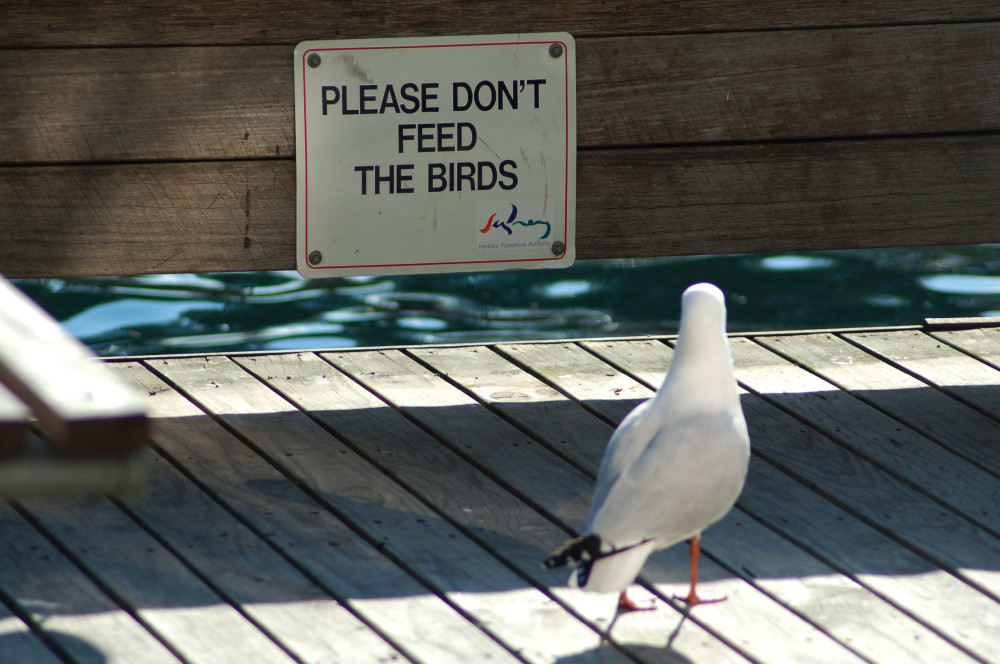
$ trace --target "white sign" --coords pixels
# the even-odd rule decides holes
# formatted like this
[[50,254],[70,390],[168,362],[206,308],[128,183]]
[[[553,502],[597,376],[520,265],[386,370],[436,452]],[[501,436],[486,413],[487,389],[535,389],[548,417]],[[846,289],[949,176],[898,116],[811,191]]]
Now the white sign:
[[466,271],[569,266],[575,258],[576,132],[575,42],[568,33],[302,42],[294,50],[297,169],[297,267],[305,277]]

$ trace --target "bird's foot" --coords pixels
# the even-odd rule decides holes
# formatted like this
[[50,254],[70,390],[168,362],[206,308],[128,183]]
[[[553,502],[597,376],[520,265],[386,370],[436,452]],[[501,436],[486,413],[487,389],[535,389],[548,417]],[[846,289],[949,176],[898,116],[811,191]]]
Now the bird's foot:
[[701,604],[710,604],[722,602],[727,600],[726,596],[718,598],[704,599],[697,595],[694,590],[691,590],[687,596],[683,597],[676,595],[672,599],[684,602],[687,606],[692,607]]
[[622,592],[619,598],[617,612],[619,614],[628,613],[638,611],[647,611],[657,609],[656,605],[655,598],[651,598],[647,601],[641,604],[630,598],[626,592]]

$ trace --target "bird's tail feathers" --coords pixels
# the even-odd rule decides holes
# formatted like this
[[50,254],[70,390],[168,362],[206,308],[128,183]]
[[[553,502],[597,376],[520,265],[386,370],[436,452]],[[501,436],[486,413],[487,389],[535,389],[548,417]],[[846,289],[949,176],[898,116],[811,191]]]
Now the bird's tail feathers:
[[600,538],[596,535],[592,534],[571,539],[553,552],[542,564],[547,569],[583,562],[590,561],[600,556]]
[[602,551],[601,540],[596,533],[569,540],[542,562],[546,570],[570,564],[576,566],[570,579],[571,585],[590,590],[609,590],[625,588],[635,577],[653,548],[653,540],[648,539],[629,546]]
[[575,581],[577,586],[589,591],[602,592],[621,591],[634,581],[654,547],[654,540],[646,540],[638,544],[617,550],[611,554],[601,556],[596,559],[584,562],[576,570]]

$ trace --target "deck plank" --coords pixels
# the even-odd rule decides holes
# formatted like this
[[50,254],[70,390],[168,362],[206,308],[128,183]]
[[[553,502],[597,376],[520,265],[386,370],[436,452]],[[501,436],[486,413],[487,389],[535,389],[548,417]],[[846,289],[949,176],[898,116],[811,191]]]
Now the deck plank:
[[[877,334],[858,333],[845,335],[851,341],[857,343],[907,371],[940,388],[950,395],[994,417],[1000,417],[1000,370],[962,352],[931,336],[919,331],[908,331]],[[942,338],[962,338],[951,336],[943,336]]]
[[[563,574],[543,570],[539,563],[546,553],[566,541],[567,532],[464,461],[456,453],[360,385],[313,354],[295,354],[240,359],[236,360],[261,378],[271,377],[273,386],[365,454],[456,523],[464,527],[469,535],[497,554],[538,586],[562,585]],[[658,661],[638,647],[659,647],[676,624],[666,612],[661,620],[648,620],[615,634],[616,640],[624,643],[629,652],[643,661]],[[595,629],[605,629],[611,606],[569,589],[554,588],[553,596]],[[673,645],[679,652],[705,652],[718,661],[735,661],[732,651],[707,634],[693,629],[690,636]]]
[[0,652],[6,660],[13,662],[21,662],[35,664],[59,664],[64,661],[58,657],[23,620],[11,613],[7,607],[0,602]]
[[[146,495],[125,501],[128,508],[203,577],[211,580],[228,601],[240,607],[293,653],[306,662],[339,661],[364,662],[382,662],[402,655],[279,554],[264,540],[161,457],[156,455]],[[117,363],[111,366],[119,375],[134,384],[150,383],[149,373],[138,363]],[[167,400],[162,391],[146,391],[151,413]]]
[[738,339],[733,342],[733,353],[738,369],[738,379],[753,391],[849,448],[860,456],[878,465],[992,533],[996,537],[1000,537],[1000,479],[965,460],[821,378],[787,361],[749,340]]
[[[1000,644],[998,636],[967,629],[979,613],[995,611],[995,602],[882,534],[765,461],[755,458],[738,506],[815,557],[819,563],[791,549],[777,561],[780,577],[788,576],[807,586],[786,600],[804,613],[832,611],[833,616],[817,617],[817,622],[844,636],[860,651],[884,654],[899,649],[888,661],[946,661],[963,657],[948,646],[948,641],[965,652],[988,659]],[[661,341],[590,341],[580,344],[653,387],[662,381],[673,351]],[[808,590],[813,581],[807,570],[829,565],[872,593],[864,596],[853,589],[842,596],[851,597],[850,606],[844,609],[848,616],[837,615],[837,592],[831,600],[834,609],[815,599],[825,595]],[[761,438],[818,435],[793,420],[750,418],[752,446]],[[732,568],[744,570],[772,592],[780,592],[773,577],[761,572],[761,561],[750,558],[744,561],[734,557],[729,563]],[[831,591],[844,582],[825,576],[818,583]],[[852,626],[851,617],[869,615],[871,620]],[[896,612],[879,604],[877,597],[895,608]],[[901,618],[900,614],[911,616],[919,625]],[[711,534],[726,525],[725,521],[712,528]],[[765,563],[774,564],[773,558],[765,558]],[[931,630],[935,636],[929,638],[925,630]],[[733,554],[746,555],[739,548]]]
[[[455,441],[467,441],[470,431],[479,431],[480,446],[492,450],[475,456],[509,482],[518,482],[518,489],[554,514],[566,503],[577,503],[580,498],[579,490],[552,493],[566,483],[563,476],[540,481],[534,476],[536,455],[528,456],[528,450],[541,449],[539,445],[526,445],[522,433],[418,364],[398,354],[380,353],[379,358],[367,357],[362,361],[356,354],[336,354],[338,365],[348,369],[367,367],[359,379],[405,412],[411,413],[444,436],[454,436]],[[690,619],[721,635],[734,647],[752,658],[762,657],[766,653],[775,658],[799,659],[806,657],[805,644],[823,648],[829,661],[856,661],[856,657],[814,627],[796,617],[710,559],[702,561],[701,571],[706,594],[729,596],[731,601],[713,606],[711,612],[692,612]],[[684,593],[687,567],[687,550],[683,547],[674,547],[653,555],[640,577],[664,599]],[[422,407],[429,402],[467,401],[469,406],[463,422],[439,417],[437,408]],[[585,513],[564,513],[564,519],[579,533],[585,526]],[[548,352],[562,344],[538,346],[540,355],[548,359]],[[592,486],[592,478],[579,473],[588,496]],[[577,376],[576,367],[567,365],[562,368]]]
[[[810,661],[840,661],[989,662],[1000,649],[1000,544],[991,497],[997,482],[991,397],[1000,375],[1000,333],[966,329],[914,335],[912,330],[736,336],[732,344],[754,451],[748,481],[736,509],[706,533],[702,574],[706,594],[729,595],[729,601],[685,612],[671,597],[686,589],[687,551],[682,545],[653,555],[633,591],[664,606],[620,619],[609,644],[600,642],[614,599],[566,587],[565,573],[542,570],[537,563],[549,550],[583,528],[596,469],[613,426],[660,383],[673,355],[670,339],[536,343],[151,359],[113,362],[112,371],[143,394],[153,428],[149,495],[113,500],[25,502],[0,514],[0,659],[25,651],[53,661],[158,661],[364,661],[463,662],[473,658],[513,662]],[[226,634],[226,653],[211,649],[208,632]]]
[[[852,581],[835,573],[824,564],[763,528],[753,519],[737,511],[708,530],[703,541],[703,550],[815,624],[865,656],[890,652],[911,661],[938,661],[930,653],[961,657],[954,649],[926,629],[864,590]],[[615,343],[594,341],[581,344],[612,362],[614,366],[642,376],[648,385],[657,385],[663,380],[672,352],[667,346],[656,341]],[[614,371],[585,359],[588,372],[574,371],[572,380],[562,381],[571,395],[588,403],[595,403],[587,397],[606,395],[605,381],[619,389],[621,377]],[[913,649],[903,638],[894,643],[886,643],[888,624],[914,637],[926,639],[926,650]],[[757,464],[755,459],[745,493],[754,489]],[[794,575],[793,569],[811,570],[817,574],[815,578]],[[838,610],[839,601],[851,597],[851,611]],[[524,347],[513,350],[522,361],[528,360]],[[560,356],[582,353],[567,346]],[[755,551],[750,544],[755,541],[765,544]],[[777,565],[774,557],[779,551],[785,554]],[[776,566],[781,571],[770,576],[766,572]]]
[[986,327],[978,329],[969,329],[931,332],[931,336],[945,342],[954,347],[995,367],[1000,366],[1000,328],[992,327]]
[[816,373],[859,399],[888,414],[963,457],[967,461],[979,465],[995,475],[1000,475],[1000,424],[938,390],[928,388],[926,383],[858,348],[833,334],[807,334],[790,336],[756,337],[758,343]]
[[[509,662],[510,656],[383,552],[387,545],[378,539],[362,537],[349,525],[332,514],[316,495],[303,491],[298,482],[281,473],[270,461],[210,419],[186,397],[150,374],[140,384],[157,392],[153,442],[254,529],[311,575],[314,581],[384,635],[411,659],[424,662],[464,662],[468,656]],[[359,465],[332,436],[323,437],[323,452],[343,473],[332,493],[368,512],[367,519],[387,522],[386,533],[396,521],[416,520],[386,504],[376,492],[369,489],[364,475],[353,472]],[[301,446],[293,426],[279,436],[292,454]],[[195,380],[211,391],[223,380],[221,375],[201,373]],[[245,413],[245,425],[252,428],[271,417],[249,408]],[[162,369],[179,361],[163,359],[151,363]],[[282,414],[272,416],[278,430],[284,426]],[[230,362],[224,358],[215,358],[215,364]]]
[[[569,654],[576,654],[589,642],[595,647],[601,642],[598,633],[586,629],[545,594],[526,585],[519,575],[485,553],[459,530],[371,464],[356,455],[291,404],[230,360],[170,360],[158,368],[192,397],[226,421],[268,455],[272,462],[287,470],[322,497],[327,504],[350,520],[353,526],[380,543],[379,547],[402,562],[415,575],[504,647],[532,661],[552,661]],[[332,466],[329,461],[334,443],[345,451]],[[206,371],[216,384],[205,384]],[[447,482],[447,474],[437,475]]]
[[[247,662],[291,662],[295,661],[235,608],[222,599],[188,568],[109,500],[101,498],[89,501],[73,500],[57,502],[32,500],[24,503],[27,511],[70,550],[87,572],[97,578],[187,661],[243,664]],[[226,634],[226,639],[219,639],[218,634]]]
[[[8,505],[0,503],[0,586],[4,599],[15,603],[41,633],[68,656],[82,662],[107,662],[111,664],[128,664],[135,661],[136,653],[142,653],[143,661],[157,664],[178,663],[180,659],[169,650],[133,615],[115,602],[57,548]],[[6,662],[8,652],[5,647],[0,653]]]
[[[801,422],[770,404],[757,399],[745,398],[744,407],[752,427],[800,427],[802,438],[795,440],[769,435],[751,435],[755,442],[755,450],[789,473],[812,486],[823,495],[835,501],[948,570],[995,598],[1000,597],[1000,570],[997,565],[1000,555],[1000,541],[955,513],[944,509],[919,490],[855,455],[847,449],[825,437],[812,434],[815,430],[799,426]],[[767,373],[771,368],[736,363],[738,379],[754,382],[753,373]]]

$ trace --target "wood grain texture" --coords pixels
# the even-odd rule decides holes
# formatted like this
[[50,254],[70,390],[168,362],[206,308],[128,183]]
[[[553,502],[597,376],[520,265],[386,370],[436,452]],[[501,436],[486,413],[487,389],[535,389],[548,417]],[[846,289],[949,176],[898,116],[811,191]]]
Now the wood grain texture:
[[[473,655],[520,662],[807,661],[993,661],[1000,645],[1000,540],[973,524],[991,504],[970,502],[961,514],[928,497],[927,488],[873,463],[876,444],[926,470],[925,453],[894,431],[870,432],[880,421],[861,414],[851,393],[881,381],[901,391],[935,390],[902,366],[909,358],[944,359],[945,398],[956,399],[963,376],[979,388],[982,377],[954,357],[990,366],[1000,336],[994,328],[979,338],[970,331],[944,332],[894,362],[870,349],[884,336],[889,349],[905,350],[911,330],[866,331],[863,341],[825,334],[754,335],[780,350],[785,360],[746,337],[732,337],[735,357],[744,384],[766,391],[741,395],[755,453],[739,506],[706,533],[702,575],[706,594],[729,594],[729,601],[678,614],[669,608],[623,616],[614,629],[614,645],[596,645],[615,598],[579,592],[536,565],[550,543],[584,526],[587,488],[611,426],[660,381],[674,351],[660,340],[604,340],[324,353],[340,370],[311,352],[112,361],[115,371],[144,395],[154,423],[154,479],[148,497],[53,504],[32,501],[0,511],[0,594],[20,623],[0,609],[0,653],[53,651],[59,661],[226,661],[252,661],[263,650],[238,654],[247,625],[256,643],[281,643],[298,662],[341,656],[362,661],[466,662]],[[664,599],[686,588],[687,551],[681,545],[653,555],[633,591],[639,599]],[[837,378],[834,386],[789,363],[790,357]],[[822,400],[822,408],[800,408],[784,398]],[[832,365],[858,367],[858,384]],[[941,462],[941,478],[966,466]],[[43,642],[16,640],[29,627]]]
[[[807,618],[866,657],[932,662],[951,656],[962,658],[962,654],[931,632],[868,591],[768,529],[738,509],[710,529],[705,541],[713,557],[732,569],[744,571],[754,584]],[[428,362],[517,423],[554,443],[573,461],[594,472],[601,458],[593,458],[592,448],[608,439],[611,428],[588,414],[571,410],[569,403],[552,397],[552,390],[484,348],[416,348],[408,351]],[[654,372],[658,384],[673,352],[659,341],[605,342],[596,341],[581,344],[634,376]],[[849,603],[851,619],[846,619],[842,607]],[[909,636],[900,639],[890,638],[904,633]],[[919,648],[906,645],[919,642]]]
[[[577,258],[626,257],[981,243],[1000,241],[996,218],[1000,186],[1000,136],[819,142],[582,152],[578,159]],[[10,277],[28,277],[169,272],[286,269],[294,268],[294,162],[283,160],[85,166],[16,167],[0,169],[0,269]]]
[[[753,522],[731,516],[710,529],[713,556],[723,555],[729,565],[746,573],[755,582],[849,643],[863,655],[875,660],[938,661],[937,657],[964,657],[925,628],[933,629],[960,646],[983,654],[1000,641],[1000,636],[973,634],[964,628],[975,613],[968,612],[969,603],[990,611],[992,601],[943,571],[929,572],[926,560],[894,542],[755,455],[751,462],[748,480],[738,502],[740,508],[849,578],[851,583],[822,570],[812,558],[780,541],[768,541],[760,558],[752,554],[757,541],[769,538],[754,533]],[[595,354],[650,385],[660,385],[674,350],[659,341],[593,341],[581,344]],[[766,408],[750,395],[743,396],[751,429],[751,445],[768,453],[784,448],[794,451],[814,434],[804,426]],[[714,537],[719,528],[734,530],[732,539]],[[919,590],[906,580],[918,574],[921,581]],[[920,626],[903,617],[903,613],[920,621]],[[851,582],[857,583],[869,592],[860,592]],[[785,575],[791,576],[799,585],[791,584]],[[894,636],[909,634],[897,642]],[[780,463],[785,455],[775,454]],[[769,575],[768,565],[776,566]]]
[[624,2],[539,3],[523,0],[507,3],[501,12],[489,1],[423,0],[413,2],[350,0],[319,0],[307,4],[278,0],[256,0],[235,5],[201,0],[180,5],[162,0],[116,0],[84,6],[69,0],[8,0],[0,6],[0,39],[8,47],[133,45],[224,44],[294,44],[301,40],[453,34],[493,34],[566,30],[578,36],[802,28],[854,25],[884,25],[992,20],[1000,18],[1000,10],[991,0],[963,0],[945,5],[931,0],[889,0],[879,3],[853,2],[835,5],[819,0],[804,2],[782,0],[762,5],[752,0],[699,0],[681,3],[635,0]]
[[[431,371],[420,366],[396,352],[360,353],[343,352],[326,355],[369,387],[456,444],[464,443],[475,450],[469,452],[488,465],[491,470],[553,514],[558,514],[580,533],[585,526],[585,513],[565,511],[562,507],[580,501],[580,491],[569,478],[576,475],[577,483],[586,476],[563,463],[561,469],[552,465],[553,454],[528,440],[520,433],[446,384]],[[698,615],[708,629],[725,634],[733,647],[751,659],[761,659],[767,654],[779,659],[795,660],[804,655],[801,644],[811,641],[821,644],[827,661],[855,661],[853,654],[839,647],[822,632],[781,608],[742,579],[732,577],[728,571],[710,559],[702,559],[700,583],[707,593],[716,596],[726,595],[746,608],[728,611],[729,603],[718,605],[712,615]],[[653,555],[643,568],[640,579],[646,586],[656,588],[661,598],[670,598],[683,587],[687,556],[685,548],[676,546]],[[560,362],[565,373],[578,374],[576,363],[565,359],[581,360],[590,368],[594,358],[574,345],[575,353],[563,351],[556,359],[546,352],[564,347],[558,343],[536,347],[547,368],[553,362]],[[468,413],[461,417],[439,406],[457,402],[469,403]],[[592,458],[586,469],[596,475],[597,463]],[[588,494],[592,481],[587,477],[585,481]],[[429,401],[439,407],[424,408]],[[522,381],[531,385],[538,379]],[[527,345],[515,345],[519,349],[524,350]],[[768,633],[782,636],[764,637]]]
[[[581,148],[619,146],[1000,130],[1000,27],[999,23],[865,29],[765,32],[579,40],[577,61],[578,141]],[[285,47],[0,50],[0,124],[0,163],[234,159],[288,157],[295,151],[291,50]]]
[[[472,536],[522,574],[548,590],[558,601],[598,631],[606,626],[614,603],[605,596],[591,596],[565,587],[565,570],[547,571],[538,564],[542,557],[565,542],[568,532],[469,463],[374,394],[315,355],[307,353],[239,358],[235,361],[302,408],[310,412],[343,439],[364,452],[416,494],[468,530]],[[453,432],[453,426],[435,426],[447,443],[461,440],[458,451],[490,470],[504,482],[538,497],[539,484],[533,466],[552,471],[545,452],[516,433],[517,447],[504,444],[504,433],[458,438]],[[678,615],[668,610],[638,624],[624,625],[614,639],[633,656],[647,663],[659,660],[648,648],[662,643],[662,635],[671,630]],[[542,634],[547,652],[569,651],[594,642],[594,634],[581,634],[578,626],[549,617]],[[722,661],[743,661],[731,648],[702,630],[693,627],[672,648],[678,652],[705,652]],[[415,367],[410,363],[390,365],[375,353],[353,354],[373,383],[384,385],[382,380],[370,378],[371,373],[385,376],[385,366]],[[444,419],[451,423],[475,418],[461,411],[479,409],[474,403],[443,409]],[[552,479],[574,474],[573,468],[556,467]],[[494,447],[512,463],[498,464],[489,447]],[[393,392],[407,389],[396,372]],[[570,510],[578,521],[586,512],[578,507]],[[557,520],[567,517],[563,510],[554,510]],[[609,660],[618,661],[615,651],[605,653]],[[557,500],[547,500],[543,504],[550,508]],[[584,502],[574,494],[574,506]],[[524,590],[519,600],[531,600]],[[518,630],[518,618],[509,622]]]
[[1000,369],[968,355],[929,335],[916,331],[883,334],[879,335],[863,333],[845,335],[848,339],[943,390],[952,396],[994,417],[1000,416]]
[[[822,378],[745,339],[736,339],[733,344],[734,360],[738,367],[755,367],[748,371],[737,370],[737,377],[748,389],[765,396],[768,400],[855,451],[859,456],[873,462],[942,502],[1000,538],[1000,510],[993,507],[1000,504],[1000,478],[990,474],[851,395],[839,390]],[[768,367],[765,372],[757,367]]]
[[[408,351],[414,356],[461,385],[466,390],[510,421],[514,421],[557,453],[578,463],[580,459],[587,461],[582,467],[591,472],[598,467],[613,429],[609,424],[583,410],[576,404],[566,401],[558,391],[521,369],[491,350],[477,347],[435,348],[418,348]],[[568,421],[574,421],[574,427],[566,426]]]
[[12,240],[0,246],[0,270],[12,275],[100,274],[121,275],[138,273],[281,269],[294,267],[295,221],[295,187],[294,162],[281,161],[233,163],[219,162],[147,164],[77,168],[55,167],[0,170],[0,234]]
[[[145,527],[169,544],[178,555],[232,604],[240,607],[263,629],[294,656],[305,662],[344,661],[372,664],[404,658],[400,653],[317,586],[259,537],[163,458],[156,455],[148,494],[128,501],[127,506]],[[145,371],[139,366],[130,373]]]
[[[452,604],[457,616],[468,616],[471,623],[464,637],[470,648],[498,650],[492,657],[501,657],[498,643],[512,652],[534,653],[533,661],[552,661],[567,654],[565,649],[600,643],[598,634],[587,629],[544,594],[499,561],[485,554],[478,544],[378,468],[377,461],[369,462],[356,453],[332,454],[338,448],[348,450],[302,412],[232,361],[173,360],[159,369],[211,411],[224,419],[280,466],[321,495],[329,505],[414,574]],[[436,478],[447,485],[452,475],[445,467]],[[202,379],[207,369],[214,376],[216,386],[206,385]],[[380,439],[381,448],[397,444],[394,437]],[[477,498],[472,494],[466,506],[474,510]],[[279,375],[276,384],[290,379]],[[453,499],[467,500],[462,493]],[[516,659],[508,654],[502,661]],[[390,586],[384,592],[395,595]],[[461,649],[452,644],[453,653]]]
[[[216,357],[203,363],[162,358],[148,363],[187,389],[185,396],[146,370],[129,371],[129,381],[156,395],[150,402],[154,426],[154,442],[172,459],[273,546],[309,573],[311,579],[385,636],[412,660],[455,663],[466,662],[469,656],[503,662],[515,661],[509,654],[402,567],[385,555],[395,525],[416,529],[415,546],[422,542],[418,517],[403,509],[397,509],[378,492],[379,476],[334,438],[303,418],[288,414],[292,407],[260,383],[257,390],[244,390],[244,402],[220,385],[231,385],[213,370],[222,365],[245,384],[255,380],[225,358]],[[335,484],[328,498],[352,506],[365,525],[382,528],[376,537],[359,534],[352,523],[341,520],[319,501],[273,465],[274,459],[261,455],[209,417],[192,400],[211,390],[229,392],[204,405],[228,415],[229,422],[258,432],[254,442],[280,436],[278,456],[306,452],[319,439],[325,460],[312,469]],[[283,411],[275,412],[267,406],[281,402]],[[400,500],[419,505],[413,497],[404,495]],[[242,406],[242,418],[231,407]]]
[[0,584],[5,594],[35,625],[74,661],[87,662],[133,662],[138,654],[151,664],[174,664],[183,661],[162,644],[142,623],[105,593],[92,579],[50,541],[41,534],[10,506],[5,503],[0,507],[0,555],[5,563],[0,566]]
[[[59,538],[74,554],[88,573],[94,576],[186,661],[245,664],[249,661],[271,661],[282,664],[292,664],[296,661],[291,657],[235,607],[225,602],[166,548],[110,501],[101,499],[96,501],[43,502],[35,501],[26,502],[25,507],[47,530]],[[193,607],[191,611],[177,611],[176,607]],[[218,634],[226,634],[228,638],[220,639]]]
[[[949,573],[935,568],[923,557],[814,491],[765,462],[751,465],[751,472],[756,480],[748,483],[739,502],[771,528],[835,567],[882,599],[973,656],[988,662],[1000,642],[1000,635],[983,630],[969,630],[968,626],[977,622],[984,613],[991,616],[996,612],[997,602]],[[908,653],[902,658],[935,662],[932,651],[942,647],[939,641],[919,636],[900,645]],[[854,602],[844,608],[847,615],[854,615],[856,611],[880,611]],[[919,626],[907,625],[888,629],[903,629],[897,634],[919,632]],[[859,636],[872,628],[879,633],[883,622],[879,621],[858,630]],[[793,435],[799,431],[793,425],[784,430]],[[863,645],[880,646],[860,636]],[[944,654],[945,659],[962,655]],[[893,641],[895,635],[890,632],[886,637]]]
[[831,382],[861,400],[888,414],[941,445],[1000,477],[1000,423],[928,386],[925,382],[878,359],[833,334],[805,334],[784,336],[765,336],[755,339],[758,343]]
[[[1000,596],[1000,578],[993,563],[1000,552],[1000,541],[955,512],[946,509],[922,491],[837,443],[808,424],[763,399],[747,397],[742,400],[754,451],[820,492],[947,569],[974,584],[979,584],[995,597]],[[753,346],[751,341],[732,345],[737,378],[744,385],[773,379],[773,374],[787,371],[787,362],[757,363],[761,358],[758,353],[743,352]],[[827,417],[840,420],[840,437],[854,420],[841,399],[826,399]],[[820,393],[812,397],[818,401],[824,397]],[[787,436],[789,429],[796,435]]]

